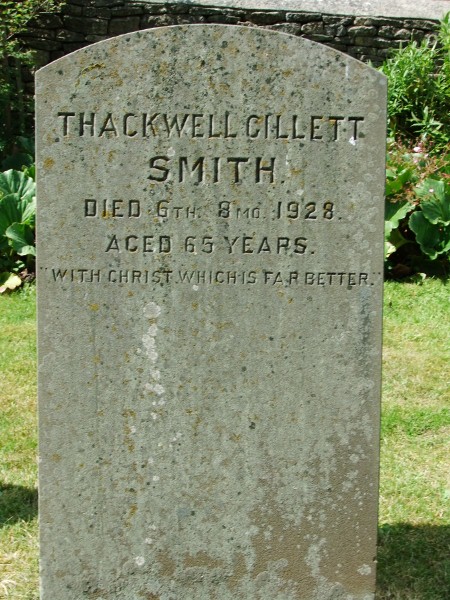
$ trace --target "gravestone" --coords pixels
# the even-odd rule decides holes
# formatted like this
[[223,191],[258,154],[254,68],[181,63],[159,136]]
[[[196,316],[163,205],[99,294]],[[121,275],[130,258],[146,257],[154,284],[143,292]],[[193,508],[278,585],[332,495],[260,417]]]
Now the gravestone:
[[128,34],[84,48],[41,69],[37,75],[41,592],[41,600],[228,600],[368,600],[373,598],[376,547],[386,85],[383,75],[353,59],[307,40],[256,28],[201,25],[165,28]]

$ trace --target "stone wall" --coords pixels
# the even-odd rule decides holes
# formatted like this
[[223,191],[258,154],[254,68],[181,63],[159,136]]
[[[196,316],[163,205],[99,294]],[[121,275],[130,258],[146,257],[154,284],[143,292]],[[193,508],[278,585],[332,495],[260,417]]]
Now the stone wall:
[[[184,24],[213,23],[267,28],[302,37],[325,44],[365,62],[371,61],[374,66],[380,65],[392,49],[413,40],[419,40],[435,35],[439,20],[433,19],[369,16],[327,14],[323,12],[311,12],[290,9],[303,2],[283,2],[284,10],[272,10],[273,2],[260,4],[265,8],[255,9],[253,1],[245,8],[243,0],[236,0],[236,6],[211,6],[205,1],[196,3],[191,0],[181,0],[170,2],[142,0],[67,0],[59,14],[44,14],[30,24],[25,33],[21,36],[25,46],[35,51],[37,67],[42,66],[82,47],[117,35],[148,28]],[[31,99],[34,94],[34,76],[26,69],[22,69],[22,77],[25,96]],[[327,3],[331,10],[333,3]]]
[[212,23],[265,27],[323,43],[363,61],[369,61],[378,66],[392,49],[413,39],[421,41],[425,36],[432,36],[436,30],[437,21],[415,18],[341,15],[283,10],[244,8],[236,1],[236,8],[228,6],[221,8],[188,1],[160,3],[143,0],[68,0],[60,14],[43,16],[33,22],[22,37],[26,46],[37,51],[39,64],[43,65],[84,46],[113,36],[141,29],[179,24]]

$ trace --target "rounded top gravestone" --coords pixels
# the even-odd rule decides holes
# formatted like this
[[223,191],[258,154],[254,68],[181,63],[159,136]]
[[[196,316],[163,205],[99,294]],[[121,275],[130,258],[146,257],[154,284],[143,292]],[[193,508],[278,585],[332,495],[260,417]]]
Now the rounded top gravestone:
[[44,67],[37,76],[39,356],[41,573],[43,600],[175,600],[184,599],[368,600],[373,598],[377,503],[386,84],[382,74],[342,54],[306,40],[255,28],[195,25],[136,32],[93,45]]

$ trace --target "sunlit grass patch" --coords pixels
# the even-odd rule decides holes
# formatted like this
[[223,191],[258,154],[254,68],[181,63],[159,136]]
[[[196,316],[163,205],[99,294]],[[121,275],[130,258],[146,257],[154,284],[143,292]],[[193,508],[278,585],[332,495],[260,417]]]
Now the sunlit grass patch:
[[38,600],[37,505],[37,478],[36,391],[35,292],[32,287],[15,294],[0,297],[0,380],[1,384],[0,423],[0,598],[16,600]]
[[[385,287],[383,408],[381,454],[380,516],[377,600],[447,600],[450,596],[450,387],[449,383],[450,345],[450,286],[431,278],[420,285],[388,282]],[[0,598],[16,600],[38,600],[36,456],[36,368],[34,291],[0,297],[0,376],[2,384],[0,427]]]
[[383,351],[383,406],[381,452],[380,520],[378,563],[378,589],[377,600],[444,600],[450,597],[450,354],[450,286],[438,280],[426,280],[422,285],[388,282],[385,286],[384,338]]

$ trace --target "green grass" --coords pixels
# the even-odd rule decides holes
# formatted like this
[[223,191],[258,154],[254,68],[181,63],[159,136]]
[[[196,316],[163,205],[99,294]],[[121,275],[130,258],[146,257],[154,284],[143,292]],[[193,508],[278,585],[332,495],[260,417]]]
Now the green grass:
[[423,285],[389,282],[385,286],[383,365],[383,407],[381,449],[381,470],[378,569],[378,600],[445,600],[450,598],[450,359],[450,285],[432,279],[424,281]]
[[36,415],[36,373],[35,290],[31,287],[13,295],[0,297],[0,380],[1,384],[0,403],[0,598],[34,600],[38,598],[37,552],[37,493],[36,488],[37,466]]
[[[450,443],[450,299],[450,286],[429,278],[422,285],[388,282],[385,287],[383,407],[377,600],[447,600],[450,596]],[[37,549],[35,375],[36,371],[34,290],[28,291],[0,297],[0,379],[1,383],[0,442],[0,598],[16,600],[38,600]]]

